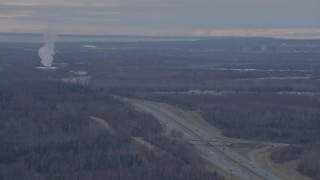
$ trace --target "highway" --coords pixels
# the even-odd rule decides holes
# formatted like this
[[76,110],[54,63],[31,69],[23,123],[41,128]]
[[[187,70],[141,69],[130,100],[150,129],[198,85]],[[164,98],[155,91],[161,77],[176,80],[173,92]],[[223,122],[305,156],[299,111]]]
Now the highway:
[[[193,146],[198,150],[199,154],[209,162],[229,173],[233,176],[238,178],[247,180],[252,179],[265,179],[276,180],[280,179],[280,178],[266,171],[259,166],[254,160],[250,160],[244,157],[218,140],[215,136],[205,130],[198,127],[192,123],[186,118],[172,111],[166,106],[161,103],[132,99],[123,98],[122,101],[132,104],[137,110],[152,114],[154,118],[160,121],[161,124],[165,125],[166,130],[165,133],[168,134],[172,130],[178,130],[184,134],[184,140],[196,146]],[[201,141],[189,141],[191,139],[196,139]],[[201,145],[202,141],[207,143]],[[247,141],[245,140],[238,140],[241,141]]]

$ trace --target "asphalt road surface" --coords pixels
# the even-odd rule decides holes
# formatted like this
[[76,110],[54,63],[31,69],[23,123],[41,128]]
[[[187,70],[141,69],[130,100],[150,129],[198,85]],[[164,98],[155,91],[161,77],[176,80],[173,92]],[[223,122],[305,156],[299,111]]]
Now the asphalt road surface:
[[[144,112],[152,114],[154,118],[155,118],[165,125],[166,129],[166,133],[168,133],[172,130],[178,130],[184,134],[184,140],[194,145],[198,151],[200,155],[211,163],[227,172],[232,176],[247,180],[254,179],[265,179],[276,180],[281,179],[263,169],[254,161],[245,158],[241,155],[217,140],[213,135],[206,131],[189,122],[187,119],[171,110],[166,106],[162,106],[164,104],[147,101],[123,98],[123,102],[124,101],[133,105],[137,109]],[[244,139],[239,141],[245,141]]]

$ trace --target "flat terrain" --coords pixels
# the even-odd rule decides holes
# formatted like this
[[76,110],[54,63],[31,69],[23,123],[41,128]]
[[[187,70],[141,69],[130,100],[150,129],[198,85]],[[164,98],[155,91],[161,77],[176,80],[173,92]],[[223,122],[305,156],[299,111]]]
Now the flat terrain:
[[208,126],[202,129],[201,123],[194,121],[192,116],[186,117],[185,114],[179,114],[177,108],[160,103],[129,99],[124,100],[133,104],[133,106],[139,110],[150,113],[157,119],[166,126],[167,133],[174,129],[183,132],[184,136],[183,140],[193,144],[201,155],[211,163],[221,168],[226,172],[230,172],[234,175],[242,179],[280,179],[280,178],[259,167],[261,166],[253,160],[249,160],[237,153],[226,145],[226,142],[239,143],[247,143],[260,144],[272,146],[287,146],[286,144],[241,140],[226,138],[220,135],[219,131],[212,129]]
[[[142,180],[183,179],[223,179],[222,175],[227,179],[307,179],[304,174],[314,179],[320,179],[320,122],[320,40],[296,40],[265,38],[228,38],[151,37],[62,35],[57,37],[55,54],[53,64],[54,69],[42,69],[37,50],[43,46],[42,37],[36,34],[0,34],[0,179],[11,180],[32,180],[38,176],[44,179],[86,179],[90,176],[98,180],[111,172],[113,179],[132,179],[132,174]],[[114,96],[127,98],[115,99]]]

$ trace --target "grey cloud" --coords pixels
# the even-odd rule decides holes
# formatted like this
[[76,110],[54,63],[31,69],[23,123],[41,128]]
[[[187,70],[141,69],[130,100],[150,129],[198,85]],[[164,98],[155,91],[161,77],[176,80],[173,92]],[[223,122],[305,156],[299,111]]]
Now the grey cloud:
[[320,21],[318,20],[320,16],[320,1],[318,0],[246,0],[67,0],[30,0],[26,2],[25,0],[1,0],[0,5],[0,19],[4,22],[8,22],[7,26],[18,26],[20,24],[40,25],[49,23],[62,26],[73,24],[78,27],[82,25],[86,26],[90,25],[93,28],[122,28],[130,34],[129,30],[137,28],[153,31],[166,31],[170,29],[195,30],[200,29],[260,29],[285,28],[320,28]]

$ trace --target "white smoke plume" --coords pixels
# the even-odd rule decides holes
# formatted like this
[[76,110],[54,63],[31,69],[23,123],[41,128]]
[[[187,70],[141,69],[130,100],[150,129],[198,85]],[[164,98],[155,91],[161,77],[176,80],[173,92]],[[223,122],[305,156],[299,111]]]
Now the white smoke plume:
[[44,34],[44,41],[45,45],[39,49],[38,53],[41,59],[41,63],[42,63],[44,67],[48,68],[52,68],[53,59],[55,54],[55,42],[56,34],[52,32],[48,32]]

